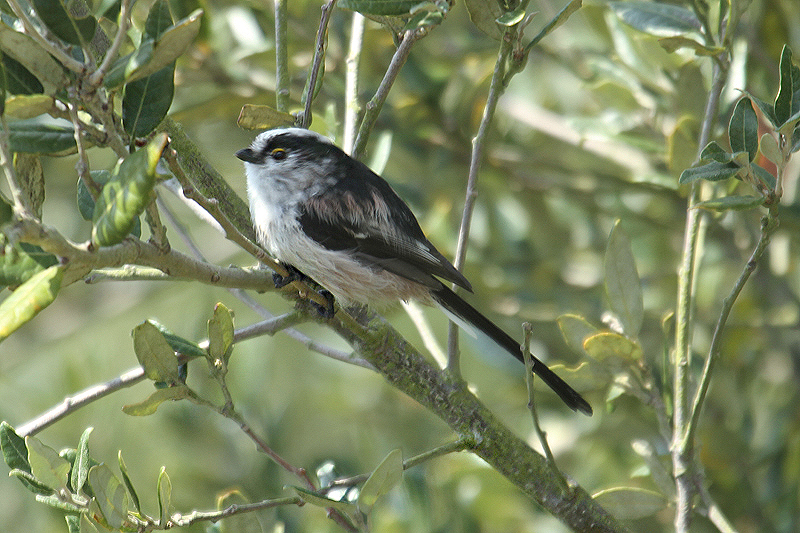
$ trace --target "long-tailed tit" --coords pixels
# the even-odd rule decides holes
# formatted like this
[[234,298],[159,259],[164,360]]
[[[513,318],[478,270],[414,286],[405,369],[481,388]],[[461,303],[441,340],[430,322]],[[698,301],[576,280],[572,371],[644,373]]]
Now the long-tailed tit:
[[[237,151],[236,156],[244,162],[251,213],[258,240],[276,259],[298,270],[324,287],[342,302],[378,305],[391,301],[415,299],[425,304],[437,304],[460,323],[473,326],[487,335],[516,358],[523,361],[520,344],[451,290],[442,280],[453,283],[471,292],[471,284],[426,238],[410,208],[401,200],[388,183],[362,163],[350,157],[326,138],[312,131],[296,128],[285,128],[266,131],[257,136],[250,147]],[[591,416],[592,408],[580,395],[538,359],[533,358],[533,370],[571,408]]]

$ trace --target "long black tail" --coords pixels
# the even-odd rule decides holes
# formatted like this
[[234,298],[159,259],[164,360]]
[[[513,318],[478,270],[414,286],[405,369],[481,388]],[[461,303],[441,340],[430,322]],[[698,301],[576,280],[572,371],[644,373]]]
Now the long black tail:
[[[524,362],[524,360],[519,343],[450,289],[443,285],[440,289],[431,290],[431,294],[435,301],[448,311],[486,334],[499,345],[520,361]],[[533,372],[541,378],[571,409],[580,411],[587,415],[591,416],[593,412],[592,408],[584,398],[537,358],[532,356],[533,366]]]

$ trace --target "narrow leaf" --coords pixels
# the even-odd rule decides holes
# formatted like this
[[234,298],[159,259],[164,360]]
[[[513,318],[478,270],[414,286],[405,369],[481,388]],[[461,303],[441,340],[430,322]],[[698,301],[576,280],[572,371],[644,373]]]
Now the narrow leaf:
[[140,512],[140,504],[139,499],[128,473],[127,467],[123,459],[121,449],[118,452],[118,462],[121,474],[123,479],[122,480],[132,501],[131,502],[136,512]]
[[36,501],[65,512],[75,514],[79,513],[83,510],[76,505],[64,500],[55,494],[46,495],[40,494],[36,494],[35,499]]
[[90,462],[88,446],[88,439],[93,429],[90,427],[85,430],[80,439],[75,459],[72,465],[72,469],[70,483],[73,492],[80,493],[87,479]]
[[409,14],[413,8],[424,3],[419,0],[340,0],[339,7],[358,12],[364,15],[385,16],[400,16]]
[[148,321],[155,326],[161,332],[172,349],[177,353],[193,357],[206,357],[206,352],[204,349],[200,348],[198,344],[194,342],[177,335],[171,331],[165,326],[154,320]]
[[301,487],[291,486],[291,487],[304,502],[323,508],[332,508],[347,514],[351,514],[357,511],[357,508],[355,504],[345,501],[334,500],[320,495]]
[[11,425],[4,421],[0,423],[0,447],[2,450],[4,460],[8,467],[12,469],[19,469],[30,474],[31,468],[28,459],[28,451],[23,437],[19,436]]
[[44,92],[44,88],[42,84],[34,74],[27,68],[23,64],[4,53],[2,56],[2,64],[6,74],[7,90],[9,94],[18,95],[26,95],[39,94]]
[[178,363],[173,350],[167,342],[162,333],[150,321],[146,321],[135,327],[132,333],[135,353],[137,358],[144,369],[147,377],[153,381],[171,384],[181,382],[178,370]]
[[733,162],[727,163],[722,163],[715,161],[707,164],[687,169],[682,172],[678,183],[685,184],[690,183],[698,179],[704,179],[710,181],[719,181],[733,177],[741,170],[740,166]]
[[784,45],[781,56],[780,65],[780,87],[774,103],[775,115],[778,122],[777,127],[780,127],[793,114],[792,103],[794,91],[792,61],[792,52],[788,45]]
[[777,128],[780,124],[775,114],[775,110],[773,104],[764,101],[753,96],[751,93],[744,92],[759,109],[763,114],[766,119],[771,123],[774,128]]
[[77,151],[73,127],[50,124],[44,124],[36,120],[21,120],[8,123],[9,137],[9,147],[12,152],[21,152],[60,155]]
[[737,152],[747,151],[751,162],[754,160],[758,150],[758,120],[749,98],[745,96],[740,99],[737,103],[729,123],[728,133],[732,151]]
[[764,168],[757,164],[752,164],[751,168],[756,178],[770,191],[774,191],[777,183],[777,178]]
[[375,469],[364,484],[358,498],[358,506],[362,513],[368,513],[380,496],[384,495],[396,485],[403,478],[403,464],[402,453],[400,449],[395,449],[390,452]]
[[53,489],[41,482],[30,473],[26,471],[18,469],[14,469],[9,472],[9,477],[16,477],[23,485],[26,488],[34,494],[39,495],[45,495],[45,496],[53,494]]
[[641,327],[643,319],[643,300],[640,281],[629,239],[617,221],[610,234],[604,261],[606,291],[612,311],[620,318],[625,334],[632,338],[637,336]]
[[667,507],[668,501],[662,494],[650,490],[633,487],[618,487],[601,491],[593,495],[593,499],[609,511],[614,517],[624,520],[634,520],[651,516]]
[[749,210],[760,206],[764,204],[766,198],[762,196],[752,196],[747,195],[743,196],[729,196],[703,201],[697,203],[692,207],[714,211],[743,210]]
[[158,479],[157,489],[159,508],[160,525],[165,526],[170,518],[171,498],[172,484],[164,466],[162,466]]
[[60,288],[64,271],[61,267],[54,265],[33,275],[0,304],[0,342],[20,327],[31,320],[42,310],[53,302]]

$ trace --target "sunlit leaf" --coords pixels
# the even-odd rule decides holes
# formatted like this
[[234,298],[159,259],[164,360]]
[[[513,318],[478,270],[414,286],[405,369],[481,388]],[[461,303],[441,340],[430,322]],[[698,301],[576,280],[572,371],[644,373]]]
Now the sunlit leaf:
[[[35,274],[58,263],[57,258],[51,254],[44,252],[40,247],[26,243],[19,243],[15,246],[6,242],[0,250],[0,286],[16,286],[25,282]],[[0,234],[0,246],[5,242]]]
[[18,469],[30,473],[31,469],[28,459],[28,452],[24,438],[18,435],[13,427],[5,421],[0,423],[0,449],[2,449],[3,457],[6,464],[10,469]]
[[716,56],[726,51],[725,48],[719,47],[707,46],[694,39],[682,36],[675,36],[673,37],[665,37],[658,40],[659,44],[668,52],[671,53],[681,49],[688,48],[694,51],[697,56]]
[[290,486],[304,502],[323,508],[332,508],[347,514],[349,514],[357,511],[357,506],[353,503],[345,501],[334,500],[320,495],[301,487]]
[[643,319],[643,300],[640,281],[629,239],[620,225],[620,221],[616,221],[609,237],[604,262],[606,291],[612,311],[620,318],[625,334],[633,338],[637,336],[641,327]]
[[141,402],[123,406],[123,412],[128,415],[133,416],[148,416],[156,412],[157,408],[163,403],[167,401],[174,401],[182,399],[191,399],[191,394],[189,389],[184,385],[178,385],[155,390],[148,398]]
[[633,487],[616,487],[598,492],[592,496],[595,501],[618,519],[627,520],[633,520],[651,516],[667,507],[669,502],[662,494],[650,490]]
[[76,453],[75,459],[72,463],[70,484],[73,492],[78,493],[81,491],[87,479],[90,466],[90,461],[88,447],[88,439],[93,429],[89,427],[84,432],[81,437]]
[[232,350],[234,338],[234,331],[233,318],[229,309],[221,303],[217,303],[214,309],[213,317],[208,322],[208,336],[209,340],[208,355],[214,365],[219,360],[226,366]]
[[572,314],[566,314],[558,317],[557,322],[563,337],[569,347],[576,351],[580,352],[584,351],[583,346],[585,339],[598,332],[598,329],[581,316]]
[[29,36],[14,30],[4,22],[0,21],[0,48],[6,54],[18,62],[40,82],[46,94],[53,94],[62,88],[67,82],[67,78],[62,67],[45,49]]
[[641,347],[639,344],[620,334],[611,332],[601,332],[586,339],[584,343],[584,349],[595,359],[602,362],[608,362],[614,365],[628,365],[641,359],[643,354]]
[[467,8],[470,19],[478,29],[493,39],[500,40],[503,35],[503,30],[498,24],[496,20],[506,14],[499,2],[488,0],[465,0],[465,4]]
[[762,196],[752,196],[747,195],[743,196],[728,196],[699,202],[693,205],[697,208],[715,211],[742,210],[749,210],[760,206],[764,204],[766,198]]
[[24,120],[31,119],[54,110],[54,98],[50,96],[42,94],[21,94],[23,95],[12,96],[6,100],[5,115],[9,118]]
[[129,476],[127,467],[123,459],[121,449],[118,452],[118,463],[125,487],[131,499],[131,503],[133,506],[135,511],[140,512],[140,504],[138,496],[134,488]]
[[609,6],[616,15],[625,23],[637,30],[658,37],[671,37],[701,30],[701,25],[695,14],[686,8],[670,4],[634,1],[632,2],[610,2]]
[[[421,4],[427,3],[422,0],[340,0],[338,6],[342,8],[358,12],[365,15],[388,16],[400,16],[409,14],[413,8]],[[431,0],[429,3],[434,4]]]
[[94,208],[93,219],[92,242],[97,246],[109,246],[120,242],[133,228],[136,220],[151,200],[151,193],[155,183],[156,166],[167,141],[167,135],[162,133],[156,136],[144,147],[129,155],[116,170],[112,178],[103,188]]
[[166,471],[165,467],[162,467],[158,477],[157,490],[159,509],[159,522],[162,526],[166,525],[170,517],[171,499],[172,487],[170,479]]
[[153,381],[171,384],[180,382],[180,376],[178,370],[178,363],[173,350],[159,330],[150,321],[146,321],[134,328],[133,333],[134,351],[148,378]]
[[21,285],[0,304],[0,342],[12,333],[35,317],[38,313],[53,302],[60,289],[64,271],[60,266],[55,265],[36,273]]
[[358,499],[358,506],[362,513],[367,513],[373,507],[379,497],[387,493],[398,483],[402,480],[403,474],[403,466],[402,451],[399,449],[394,449],[388,454],[370,475],[360,491]]
[[777,164],[783,157],[773,134],[768,132],[762,135],[759,141],[759,151],[770,161]]
[[39,482],[55,491],[67,487],[70,463],[61,457],[55,450],[44,444],[37,438],[29,435],[25,437],[25,444],[28,451],[28,462],[31,468],[31,473]]
[[774,103],[775,114],[778,124],[775,125],[779,127],[785,123],[797,110],[792,109],[794,89],[792,62],[792,52],[788,45],[784,45],[781,56],[780,63],[780,87]]
[[128,509],[128,497],[124,486],[116,477],[108,466],[102,464],[91,467],[88,474],[88,480],[95,495],[94,499],[108,524],[113,528],[120,530],[127,519]]

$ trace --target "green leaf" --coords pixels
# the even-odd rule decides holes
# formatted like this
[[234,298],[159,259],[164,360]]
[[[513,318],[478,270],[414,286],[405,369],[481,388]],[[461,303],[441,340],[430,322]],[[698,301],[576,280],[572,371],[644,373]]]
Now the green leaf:
[[112,178],[104,187],[94,207],[92,241],[96,246],[109,246],[120,242],[133,228],[136,220],[151,200],[152,190],[155,184],[156,166],[168,139],[164,132],[153,138],[146,146],[129,155],[116,170]]
[[759,151],[770,161],[776,164],[784,158],[773,134],[769,132],[762,135],[759,141]]
[[599,330],[583,317],[575,314],[565,314],[558,317],[557,322],[562,335],[569,347],[578,352],[583,352],[584,341],[590,336],[596,334]]
[[74,135],[73,127],[50,124],[44,124],[36,120],[20,120],[8,124],[9,134],[9,147],[12,152],[21,152],[60,155],[67,153],[73,153],[77,150]]
[[48,495],[36,494],[35,499],[36,501],[65,512],[75,514],[79,513],[83,510],[76,505],[62,499],[59,495],[53,494]]
[[50,495],[53,493],[53,489],[42,483],[30,473],[26,471],[18,469],[14,469],[9,472],[9,477],[16,477],[23,485],[23,486],[36,495]]
[[66,515],[65,517],[68,527],[68,533],[81,533],[81,515],[79,514],[77,515]]
[[504,31],[497,23],[497,19],[503,16],[505,13],[499,2],[488,0],[465,0],[465,4],[470,18],[473,23],[478,29],[490,37],[496,40],[502,39]]
[[43,309],[53,302],[59,290],[64,272],[61,267],[54,265],[33,275],[0,304],[0,342],[33,318]]
[[[219,522],[220,528],[220,533],[262,533],[261,525],[255,513],[241,513],[230,516]],[[217,510],[223,510],[234,505],[245,505],[250,503],[240,491],[236,489],[232,489],[227,491],[217,498]]]
[[198,9],[163,32],[157,40],[145,39],[136,51],[117,60],[112,67],[104,82],[107,88],[114,89],[126,82],[128,83],[151,75],[170,65],[187,50],[196,37],[200,29],[203,11]]
[[166,340],[174,352],[192,357],[205,357],[207,354],[206,350],[200,348],[198,344],[175,334],[165,326],[154,320],[148,321],[155,326],[164,336]]
[[760,206],[764,204],[766,198],[762,196],[729,196],[703,201],[697,203],[692,207],[714,211],[743,210],[749,210]]
[[55,450],[44,444],[37,438],[29,435],[25,437],[25,444],[28,451],[28,461],[31,467],[31,473],[39,482],[55,491],[67,487],[70,463],[61,457]]
[[693,12],[685,8],[669,4],[634,1],[636,2],[610,2],[609,6],[612,10],[623,22],[637,30],[658,37],[673,37],[701,30],[701,24]]
[[279,111],[267,105],[263,105],[245,104],[241,110],[237,122],[238,126],[244,129],[252,130],[256,129],[261,130],[279,127],[293,126],[295,122],[295,118],[293,115]]
[[95,495],[94,499],[108,524],[114,529],[121,529],[128,519],[128,497],[124,486],[116,477],[107,465],[101,464],[92,467],[88,473],[88,480]]
[[190,389],[184,385],[178,385],[155,390],[149,397],[140,403],[125,405],[122,410],[126,414],[132,416],[148,416],[156,412],[157,408],[166,401],[175,401],[183,399],[192,399]]
[[75,459],[72,464],[70,484],[74,493],[79,493],[86,482],[90,465],[90,461],[88,447],[88,439],[94,428],[88,427],[83,433],[80,439]]
[[357,511],[357,507],[355,504],[345,501],[335,500],[322,496],[305,488],[294,486],[290,486],[304,502],[323,508],[332,508],[337,510],[346,514],[352,514]]
[[209,340],[208,355],[211,362],[216,366],[218,361],[222,361],[223,367],[226,367],[233,347],[234,335],[234,327],[232,314],[228,308],[221,303],[217,303],[214,309],[213,317],[208,322],[207,328]]
[[4,460],[8,467],[12,469],[18,469],[30,474],[31,468],[28,459],[28,452],[24,438],[18,435],[13,427],[5,421],[0,423],[0,448],[2,451]]
[[707,164],[687,169],[683,171],[679,179],[679,183],[684,184],[690,183],[698,179],[704,179],[710,181],[719,181],[733,177],[742,169],[739,165],[733,162],[727,163],[721,163],[716,161]]
[[764,101],[753,96],[752,94],[745,92],[745,93],[751,100],[761,111],[767,120],[771,123],[773,127],[777,128],[780,124],[775,114],[775,110],[773,104]]
[[173,23],[168,0],[157,0],[150,9],[145,24],[143,39],[157,40],[171,27]]
[[6,54],[2,54],[2,64],[6,74],[7,91],[11,94],[22,95],[39,94],[44,92],[44,88],[42,84],[35,75],[22,64]]
[[517,24],[524,19],[525,15],[525,10],[522,6],[518,6],[515,10],[506,12],[496,19],[496,23],[502,26],[509,27],[513,26]]
[[640,280],[633,255],[629,238],[622,229],[618,220],[615,224],[610,234],[604,260],[606,293],[608,297],[612,312],[618,316],[622,324],[625,334],[632,338],[636,337],[640,331],[643,319],[643,300]]
[[52,33],[67,43],[79,46],[91,42],[96,30],[97,22],[90,14],[81,18],[77,18],[69,14],[60,0],[33,0],[33,4],[39,17]]
[[650,490],[633,487],[617,487],[598,492],[592,496],[595,501],[606,509],[616,518],[624,520],[634,520],[651,516],[666,508],[669,502],[662,494]]
[[737,152],[747,151],[751,163],[754,160],[758,150],[758,120],[749,98],[745,96],[740,99],[737,103],[729,123],[728,133],[732,151]]
[[769,172],[758,164],[752,164],[751,168],[756,178],[763,183],[768,190],[774,191],[777,183],[776,177]]
[[52,111],[55,109],[55,99],[50,96],[42,94],[22,94],[7,98],[5,102],[5,113],[8,118],[18,119],[22,120],[31,119]]
[[[16,286],[22,284],[37,273],[57,264],[57,258],[51,254],[44,252],[40,247],[26,243],[19,243],[15,245],[6,243],[0,250],[0,286]],[[0,245],[4,244],[4,238],[0,234]]]
[[375,469],[364,484],[359,494],[358,501],[358,507],[361,512],[366,513],[373,507],[379,497],[389,492],[396,484],[402,480],[403,474],[403,464],[402,453],[400,449],[395,449],[390,452]]
[[123,459],[121,449],[118,452],[118,463],[123,480],[122,480],[131,499],[131,502],[136,512],[140,512],[140,504],[139,499],[128,473],[127,467]]
[[166,525],[170,517],[171,499],[171,495],[172,487],[170,479],[166,471],[165,467],[162,466],[158,479],[157,485],[157,489],[159,508],[159,515],[160,519],[159,524],[162,526]]
[[702,44],[694,39],[681,36],[675,36],[673,37],[665,37],[658,40],[659,44],[670,54],[680,49],[687,48],[692,49],[697,56],[716,56],[726,51],[724,47],[710,47]]
[[792,62],[792,52],[788,45],[784,45],[781,56],[780,65],[780,87],[774,103],[775,115],[777,122],[776,126],[779,127],[784,124],[791,115],[798,110],[793,110],[792,105],[794,90]]
[[67,82],[67,78],[62,67],[45,49],[29,36],[14,30],[4,22],[0,21],[0,49],[9,57],[17,61],[34,76],[41,84],[45,93],[51,95],[62,89]]
[[340,0],[338,6],[342,8],[358,12],[364,15],[383,16],[398,16],[407,15],[418,5],[427,3],[434,4],[430,1],[426,2],[419,0]]
[[626,367],[635,362],[641,360],[643,353],[640,345],[624,336],[613,332],[602,332],[587,338],[584,342],[584,349],[595,359],[619,367]]
[[131,137],[138,138],[147,136],[159,125],[166,115],[172,103],[174,92],[174,80],[175,62],[167,66],[147,77],[130,82],[125,85],[122,106],[122,117],[124,129]]
[[152,381],[172,384],[181,382],[178,370],[178,363],[173,350],[167,342],[162,333],[150,321],[146,321],[135,327],[132,333],[135,353],[138,360],[144,369],[147,376]]

